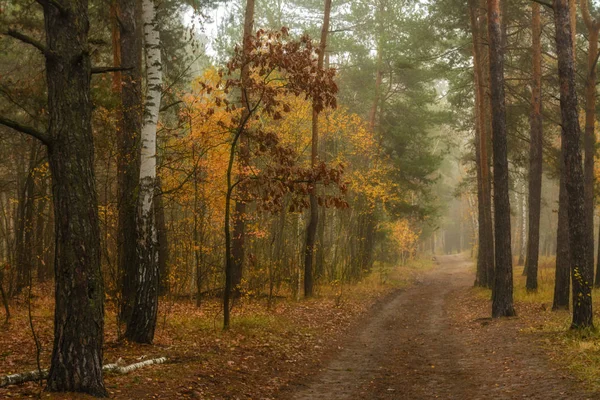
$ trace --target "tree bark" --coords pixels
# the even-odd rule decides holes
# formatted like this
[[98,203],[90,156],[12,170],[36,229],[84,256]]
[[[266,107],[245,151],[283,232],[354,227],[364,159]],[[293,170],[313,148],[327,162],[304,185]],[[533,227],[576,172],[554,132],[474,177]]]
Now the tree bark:
[[496,266],[492,307],[492,317],[496,318],[515,315],[513,304],[513,277],[511,243],[509,184],[509,177],[507,153],[506,118],[504,87],[504,68],[503,33],[500,8],[500,0],[488,0],[488,25],[490,72],[490,82],[493,138],[494,194],[495,262]]
[[474,73],[475,77],[476,135],[475,143],[476,149],[476,160],[478,187],[478,214],[479,218],[478,233],[479,241],[478,246],[476,286],[493,288],[494,264],[494,249],[493,226],[491,207],[491,187],[489,177],[489,166],[488,147],[489,139],[488,130],[489,124],[488,117],[489,113],[488,100],[485,89],[486,81],[484,74],[487,64],[484,59],[484,54],[482,50],[482,44],[486,30],[485,16],[479,12],[481,3],[476,0],[469,1],[471,30],[473,45]]
[[526,267],[527,275],[526,287],[528,291],[535,291],[538,287],[538,273],[540,224],[541,208],[543,137],[542,112],[542,63],[541,40],[542,29],[541,22],[540,4],[533,2],[532,7],[532,52],[533,56],[532,69],[532,106],[530,118],[529,178],[529,225],[527,245]]
[[[304,257],[304,293],[305,297],[311,297],[313,294],[313,272],[314,250],[317,226],[318,226],[318,215],[319,209],[316,190],[316,183],[313,182],[310,188],[310,219],[307,227],[305,252]],[[329,29],[329,24],[332,0],[325,0],[324,11],[324,15],[318,57],[318,68],[323,69],[325,52],[327,44],[327,37]],[[319,113],[314,105],[313,108],[312,123],[311,165],[313,169],[317,169],[318,159],[318,155],[319,135],[318,126]]]
[[63,392],[82,392],[98,396],[107,396],[102,375],[104,311],[104,291],[100,265],[100,246],[96,183],[94,171],[94,146],[91,123],[92,103],[90,93],[91,68],[88,41],[88,2],[84,0],[63,2],[66,12],[61,11],[50,2],[44,3],[44,11],[47,48],[46,63],[49,121],[48,134],[50,138],[49,161],[53,182],[54,213],[56,222],[54,343],[47,386],[48,391]]
[[[600,24],[597,20],[592,18],[587,0],[581,0],[581,8],[584,22],[588,31],[588,39],[589,43],[587,63],[587,72],[585,94],[585,123],[584,146],[585,155],[584,164],[584,187],[585,201],[584,205],[586,222],[586,235],[587,245],[590,250],[587,255],[587,262],[593,266],[594,262],[594,197],[595,181],[594,172],[596,139],[595,135],[596,109],[596,92],[598,44],[600,29]],[[595,279],[595,286],[600,287],[600,277],[598,274]],[[598,267],[600,272],[600,261]]]
[[556,33],[556,40],[560,89],[560,99],[562,123],[562,148],[564,156],[565,178],[565,183],[568,200],[570,259],[572,271],[573,289],[573,315],[572,328],[581,329],[593,326],[592,302],[591,291],[593,276],[593,265],[589,264],[588,251],[590,251],[586,238],[587,224],[584,206],[584,179],[580,146],[580,128],[578,118],[578,103],[575,82],[574,53],[571,26],[571,15],[567,0],[554,0],[553,4]]
[[571,271],[569,237],[569,225],[567,209],[568,205],[568,198],[565,184],[564,161],[562,151],[561,152],[559,159],[560,176],[559,181],[559,204],[558,213],[556,258],[555,281],[553,304],[553,310],[569,310],[570,291]]
[[140,175],[140,139],[142,124],[142,26],[140,22],[141,13],[139,0],[119,0],[119,21],[120,57],[122,65],[131,68],[122,72],[120,87],[122,113],[119,126],[117,165],[117,177],[118,185],[117,194],[118,216],[117,239],[118,267],[121,284],[121,296],[120,321],[129,321],[135,297],[135,278],[138,262],[136,246],[137,231],[136,224],[139,179]]
[[162,69],[160,45],[160,40],[156,18],[156,8],[153,0],[142,0],[142,21],[144,29],[144,47],[146,58],[147,93],[144,103],[144,116],[141,134],[141,147],[138,206],[137,211],[137,250],[138,256],[135,280],[135,299],[125,335],[129,340],[140,343],[152,343],[155,331],[158,308],[158,287],[159,283],[157,234],[156,227],[154,201],[156,186],[156,152],[157,128],[162,92]]

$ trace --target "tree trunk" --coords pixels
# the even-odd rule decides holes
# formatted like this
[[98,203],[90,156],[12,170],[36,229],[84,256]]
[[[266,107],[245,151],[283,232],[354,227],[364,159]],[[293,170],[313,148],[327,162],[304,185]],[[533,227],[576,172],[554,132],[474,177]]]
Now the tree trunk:
[[578,106],[575,82],[574,56],[571,29],[571,16],[567,0],[553,0],[554,11],[560,92],[560,99],[562,123],[562,148],[564,156],[565,178],[565,183],[568,200],[569,238],[573,286],[573,315],[572,328],[580,329],[593,326],[592,302],[591,291],[593,276],[593,265],[589,264],[588,251],[590,251],[586,237],[587,230],[584,206],[584,179],[580,146],[580,130],[578,118]]
[[513,279],[511,241],[509,189],[509,176],[507,154],[506,119],[504,88],[504,63],[503,38],[500,8],[500,0],[488,0],[488,25],[490,68],[490,82],[492,113],[494,182],[495,262],[496,266],[492,307],[492,317],[496,318],[515,315],[513,304]]
[[121,282],[121,297],[120,320],[127,321],[130,317],[135,297],[135,277],[138,264],[136,245],[137,230],[136,225],[138,194],[138,188],[140,173],[140,137],[142,126],[142,24],[140,23],[141,13],[138,0],[119,0],[119,21],[120,57],[122,65],[129,68],[121,73],[120,91],[121,95],[121,109],[122,113],[119,127],[117,165],[117,175],[118,187],[117,194],[118,218],[117,239],[118,269]]
[[568,205],[568,200],[565,183],[565,169],[562,149],[559,159],[560,176],[559,181],[559,200],[557,232],[557,245],[556,258],[555,281],[553,304],[553,310],[569,310],[571,271],[571,267],[569,249],[569,225],[567,209]]
[[484,8],[481,3],[476,0],[471,0],[469,4],[471,29],[473,44],[473,52],[476,96],[476,137],[475,141],[476,151],[476,162],[478,178],[478,211],[479,219],[478,234],[479,238],[478,249],[476,285],[489,288],[493,288],[494,264],[494,248],[493,225],[491,206],[491,192],[488,150],[489,136],[489,123],[488,119],[489,111],[489,100],[485,90],[486,80],[485,71],[488,64],[484,59],[484,53],[482,49],[482,43],[487,41],[486,28],[486,16],[477,11]]
[[[242,199],[238,199],[235,205],[232,244],[232,258],[231,283],[233,294],[236,298],[239,294],[243,276],[243,270],[245,259],[245,235],[247,203]],[[255,0],[247,0],[246,4],[243,37],[243,51],[245,56],[247,56],[249,45],[248,40],[253,35],[255,4]],[[247,82],[249,78],[250,71],[247,67],[243,67],[241,73],[242,86],[241,101],[244,115],[242,119],[251,111],[247,107],[249,93],[246,92]],[[248,149],[245,136],[240,137],[239,163],[241,167],[249,162]]]
[[155,220],[154,198],[156,187],[156,137],[162,90],[162,68],[160,46],[160,40],[156,18],[156,9],[153,0],[142,0],[142,21],[144,29],[144,44],[146,59],[147,91],[144,107],[144,117],[141,135],[141,148],[138,205],[137,214],[137,251],[138,255],[136,276],[135,299],[125,335],[129,340],[140,343],[152,343],[155,331],[158,307],[158,287],[159,283],[157,234]]
[[[319,209],[316,190],[316,185],[314,182],[310,188],[310,219],[307,227],[305,252],[304,257],[304,293],[305,297],[311,297],[313,294],[313,272],[314,250],[317,226],[318,226],[318,215]],[[325,0],[324,11],[324,15],[318,57],[318,68],[323,69],[325,51],[326,49],[332,0]],[[312,120],[312,135],[311,158],[311,165],[313,169],[317,168],[318,161],[319,127],[319,113],[315,107],[313,107]]]
[[67,10],[59,10],[50,1],[44,4],[47,49],[46,70],[48,89],[48,110],[50,115],[48,133],[50,137],[49,160],[53,183],[54,212],[56,224],[55,277],[55,312],[54,341],[47,387],[49,391],[64,392],[83,392],[98,396],[107,396],[103,382],[102,365],[103,355],[104,291],[100,265],[100,244],[96,184],[94,169],[94,145],[91,123],[92,106],[90,92],[91,67],[88,40],[88,1],[61,2]]
[[542,110],[542,71],[541,36],[542,32],[541,21],[540,4],[533,2],[532,7],[532,52],[533,56],[532,69],[532,107],[530,117],[529,197],[529,224],[526,261],[527,265],[527,278],[526,287],[528,291],[536,291],[538,286],[537,278],[538,272],[541,206],[543,139]]
[[[596,139],[595,135],[596,107],[596,92],[598,44],[600,29],[600,24],[597,20],[592,18],[587,0],[581,0],[581,7],[583,19],[589,34],[589,43],[587,63],[587,73],[585,93],[585,108],[586,112],[585,121],[584,150],[585,148],[584,172],[585,214],[587,223],[586,228],[586,233],[587,245],[590,250],[587,255],[589,264],[593,266],[594,262],[594,197],[595,181],[594,172]],[[595,281],[595,286],[600,288],[600,274],[597,274]],[[598,271],[600,271],[600,261],[598,264]]]
[[159,295],[166,295],[169,291],[169,250],[168,233],[165,214],[164,201],[162,191],[162,183],[160,177],[157,177],[156,184],[156,192],[154,201],[154,205],[156,218],[157,242],[158,246],[158,259],[159,281]]
[[19,203],[17,207],[17,230],[16,234],[17,270],[17,279],[14,293],[19,294],[29,283],[29,279],[32,272],[33,262],[32,258],[33,250],[33,222],[34,196],[35,182],[34,177],[37,164],[39,142],[33,141],[31,147],[28,170],[24,185],[19,196]]
[[45,282],[49,276],[49,269],[45,262],[45,258],[46,249],[44,245],[45,239],[45,234],[46,226],[49,222],[46,218],[45,214],[47,206],[47,193],[48,187],[46,178],[42,178],[42,184],[40,188],[40,197],[36,208],[35,239],[35,253],[36,259],[35,263],[37,272],[37,278],[38,282]]

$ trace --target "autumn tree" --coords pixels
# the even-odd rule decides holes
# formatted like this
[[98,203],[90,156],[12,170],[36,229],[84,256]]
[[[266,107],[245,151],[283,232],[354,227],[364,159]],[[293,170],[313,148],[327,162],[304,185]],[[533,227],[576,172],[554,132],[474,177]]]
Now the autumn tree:
[[[246,199],[239,197],[236,202],[235,206],[232,245],[232,254],[233,258],[231,284],[235,295],[239,294],[239,288],[242,282],[244,261],[245,257],[245,249],[247,209]],[[254,26],[255,0],[247,0],[245,9],[242,42],[242,53],[247,60],[250,56],[251,44]],[[241,85],[240,98],[241,107],[244,114],[241,118],[247,118],[247,115],[250,113],[248,99],[250,88],[249,81],[250,67],[248,62],[246,62],[240,72]],[[240,164],[241,168],[249,163],[247,151],[247,141],[242,132],[240,139]]]
[[[225,98],[216,99],[216,105],[225,104],[227,113],[234,113],[229,124],[222,126],[232,133],[226,177],[225,222],[224,227],[226,256],[224,306],[224,327],[228,329],[230,322],[230,302],[232,290],[233,257],[231,245],[232,237],[230,228],[231,218],[231,203],[237,186],[254,184],[261,193],[266,193],[266,205],[277,206],[281,204],[281,197],[286,193],[301,193],[307,190],[307,184],[323,176],[327,176],[329,181],[340,182],[341,174],[322,166],[315,171],[307,171],[294,166],[293,149],[280,146],[277,136],[255,124],[250,128],[251,119],[256,118],[258,112],[278,120],[291,111],[289,105],[279,100],[280,96],[287,94],[302,95],[313,100],[318,111],[335,105],[335,95],[337,88],[333,80],[334,70],[324,70],[318,67],[314,56],[315,50],[310,39],[304,35],[299,41],[287,40],[287,29],[280,32],[268,32],[260,31],[248,39],[247,57],[242,49],[237,48],[233,59],[227,64],[227,69],[219,74],[224,78],[215,85],[226,93],[238,90],[244,90],[248,93],[246,108],[249,112],[238,113],[236,106]],[[276,162],[272,168],[264,168],[259,175],[253,174],[233,180],[233,171],[241,137],[246,136],[250,145],[253,141],[256,147],[252,151],[259,155],[267,155]],[[243,88],[241,80],[233,78],[236,72],[248,67],[252,71]],[[207,88],[208,93],[216,93],[216,88]],[[210,114],[215,111],[210,109],[206,112]]]

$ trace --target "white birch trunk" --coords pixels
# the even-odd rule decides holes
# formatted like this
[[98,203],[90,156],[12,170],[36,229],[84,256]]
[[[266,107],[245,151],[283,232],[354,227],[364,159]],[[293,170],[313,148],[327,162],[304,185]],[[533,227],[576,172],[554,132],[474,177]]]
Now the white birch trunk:
[[[160,47],[160,39],[156,24],[156,10],[153,0],[142,0],[142,15],[144,34],[144,47],[146,59],[147,89],[144,105],[144,115],[141,139],[140,197],[140,214],[143,218],[152,215],[154,191],[154,185],[156,178],[156,136],[162,90],[162,67]],[[152,229],[150,230],[155,234],[156,230]]]
[[140,343],[152,343],[155,331],[158,305],[158,287],[159,283],[157,231],[156,231],[153,201],[155,193],[156,179],[156,154],[157,128],[162,92],[162,70],[160,46],[160,38],[157,25],[155,4],[153,0],[142,0],[142,19],[144,34],[144,45],[146,69],[146,81],[147,87],[144,102],[144,113],[141,140],[140,174],[137,230],[138,234],[137,243],[137,249],[139,261],[136,279],[136,290],[134,304],[127,328],[126,336],[129,340]]

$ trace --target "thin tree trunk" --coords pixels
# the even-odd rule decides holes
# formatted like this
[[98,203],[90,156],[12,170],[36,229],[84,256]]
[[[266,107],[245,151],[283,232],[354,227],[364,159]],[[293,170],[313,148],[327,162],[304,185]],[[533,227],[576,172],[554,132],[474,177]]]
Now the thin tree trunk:
[[529,224],[526,262],[527,278],[526,287],[528,291],[537,291],[538,284],[537,279],[538,273],[541,205],[543,140],[542,109],[542,72],[541,37],[542,32],[541,21],[540,4],[533,2],[532,7],[532,51],[533,55],[532,70],[532,107],[530,117],[530,142],[529,173]]
[[[231,282],[234,297],[239,296],[243,275],[243,270],[245,259],[246,219],[247,205],[243,198],[237,200],[235,206],[232,243],[232,249],[231,249],[233,260]],[[254,24],[255,0],[247,0],[246,5],[244,21],[243,42],[243,52],[245,57],[247,57],[250,43],[248,42],[253,34]],[[242,88],[241,97],[241,102],[243,109],[243,114],[242,119],[245,119],[247,115],[250,111],[247,107],[250,93],[246,92],[247,83],[250,72],[248,67],[244,66],[241,71]],[[247,165],[249,160],[247,140],[243,134],[240,138],[239,159],[240,166]]]
[[156,227],[154,201],[156,186],[156,152],[157,128],[162,92],[162,69],[160,45],[160,40],[156,18],[156,8],[153,0],[142,0],[142,21],[144,29],[144,46],[146,58],[147,93],[144,105],[144,117],[141,135],[141,147],[137,227],[138,231],[137,238],[138,266],[135,280],[136,284],[135,299],[125,335],[129,340],[140,343],[152,343],[155,331],[158,307],[158,287],[159,283],[157,234]]
[[17,258],[17,279],[15,289],[15,293],[20,293],[28,285],[33,266],[32,258],[33,240],[33,217],[35,180],[34,179],[35,170],[37,163],[39,142],[33,141],[31,147],[28,170],[23,188],[19,196],[17,228],[16,242]]
[[[319,209],[316,190],[316,185],[314,182],[310,188],[310,219],[307,227],[305,252],[304,257],[304,293],[305,297],[311,297],[313,294],[313,272],[314,250],[317,226],[318,226],[318,215]],[[326,49],[332,0],[325,0],[324,15],[320,41],[317,65],[319,69],[323,69],[325,51]],[[317,169],[318,159],[319,131],[319,113],[315,107],[313,107],[312,120],[312,135],[311,158],[311,165],[313,169]]]
[[513,304],[513,280],[510,221],[509,178],[507,152],[506,119],[504,88],[504,66],[503,35],[500,7],[500,0],[488,0],[488,19],[490,70],[490,84],[492,111],[494,183],[495,259],[496,266],[492,307],[492,316],[495,318],[515,315]]
[[[488,42],[486,25],[487,19],[485,13],[476,13],[476,33],[477,39],[473,38],[477,45],[474,49],[478,51],[478,66],[475,70],[476,77],[479,82],[478,90],[479,104],[477,112],[478,116],[479,132],[478,143],[479,153],[478,160],[481,177],[481,191],[482,216],[479,222],[481,226],[478,259],[481,255],[481,285],[492,289],[494,282],[495,259],[494,254],[494,240],[492,210],[492,197],[490,177],[490,159],[488,150],[491,134],[490,114],[491,110],[489,93],[486,93],[485,87],[489,80],[489,57],[486,58],[483,49],[483,44]],[[486,9],[486,0],[480,0],[479,5],[480,10]],[[473,10],[478,5],[472,3]]]
[[588,242],[586,238],[586,222],[584,207],[584,179],[580,146],[580,130],[578,118],[578,104],[575,83],[574,55],[571,25],[571,16],[567,0],[554,0],[553,4],[556,33],[556,41],[560,90],[560,97],[562,124],[562,148],[564,155],[565,183],[568,200],[570,258],[572,271],[573,289],[573,315],[572,328],[580,329],[593,326],[592,302],[591,291],[593,276],[593,266],[588,263]]
[[135,297],[135,277],[138,265],[138,259],[136,247],[137,230],[136,223],[140,169],[140,138],[142,126],[142,30],[140,0],[118,0],[120,57],[122,65],[130,69],[122,71],[120,88],[122,113],[119,126],[117,165],[117,179],[118,183],[117,196],[118,216],[117,239],[118,269],[121,282],[121,296],[120,321],[127,321],[130,317]]
[[46,218],[45,214],[47,206],[47,182],[45,178],[42,178],[42,183],[40,189],[40,197],[36,209],[35,236],[35,249],[37,277],[38,282],[44,282],[48,279],[49,271],[45,262],[45,254],[46,250],[44,244],[46,226],[49,222]]
[[160,177],[157,177],[156,182],[156,192],[154,200],[154,204],[156,220],[158,255],[159,285],[159,295],[166,295],[169,291],[169,250],[168,231],[166,223],[164,199],[162,192],[162,183]]

